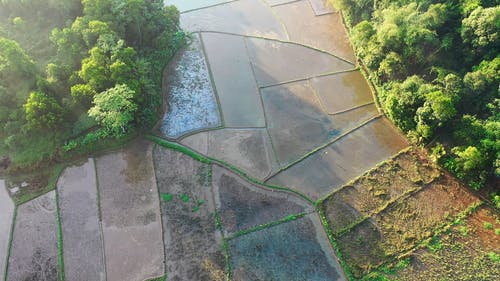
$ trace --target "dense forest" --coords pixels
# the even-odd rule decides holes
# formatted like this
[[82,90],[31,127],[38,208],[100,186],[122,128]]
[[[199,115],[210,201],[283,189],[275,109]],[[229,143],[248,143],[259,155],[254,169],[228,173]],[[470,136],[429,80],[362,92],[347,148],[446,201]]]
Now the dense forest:
[[406,133],[414,143],[430,144],[433,157],[443,166],[477,190],[489,180],[496,181],[500,175],[500,10],[499,0],[405,0],[401,1],[331,0],[334,6],[343,11],[346,23],[350,28],[351,40],[360,59],[368,69],[369,77],[377,87],[381,106],[392,121]]
[[0,0],[0,158],[4,157],[3,162],[11,161],[11,168],[35,168],[68,156],[76,151],[92,151],[96,146],[110,139],[120,139],[144,128],[150,127],[157,117],[160,106],[160,86],[162,69],[184,40],[184,36],[178,27],[179,13],[174,6],[164,7],[163,0]]

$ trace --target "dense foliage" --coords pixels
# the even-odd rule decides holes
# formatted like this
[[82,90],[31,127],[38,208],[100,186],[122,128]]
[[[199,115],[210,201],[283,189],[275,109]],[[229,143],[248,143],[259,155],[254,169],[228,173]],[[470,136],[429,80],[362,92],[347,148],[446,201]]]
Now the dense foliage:
[[5,0],[0,0],[0,156],[12,158],[14,166],[21,167],[33,166],[62,156],[69,151],[94,144],[103,139],[114,137],[120,138],[140,129],[149,127],[156,121],[160,103],[160,88],[162,69],[183,41],[183,35],[178,26],[179,13],[173,5],[165,7],[162,0]]
[[336,7],[342,10],[351,29],[350,35],[359,57],[369,70],[370,77],[378,88],[380,102],[386,113],[412,140],[418,143],[434,142],[433,155],[440,163],[475,188],[481,187],[486,180],[500,177],[500,4],[498,0],[407,0],[403,1],[331,0]]

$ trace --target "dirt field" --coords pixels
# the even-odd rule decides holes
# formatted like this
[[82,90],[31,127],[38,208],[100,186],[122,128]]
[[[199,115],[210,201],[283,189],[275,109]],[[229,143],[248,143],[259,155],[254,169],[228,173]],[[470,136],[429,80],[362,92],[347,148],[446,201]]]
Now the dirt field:
[[424,152],[410,150],[366,174],[350,186],[345,187],[324,201],[322,205],[330,224],[333,233],[337,233],[339,248],[355,277],[361,277],[381,265],[392,260],[399,255],[412,250],[426,239],[433,236],[435,232],[444,226],[451,223],[471,206],[477,205],[481,201],[471,194],[455,180],[446,174],[442,175],[426,160]]
[[403,281],[437,280],[478,281],[497,280],[500,275],[500,234],[494,232],[500,232],[500,218],[497,212],[493,211],[487,207],[483,207],[467,218],[459,221],[441,236],[436,237],[430,241],[423,248],[418,250],[400,264],[400,269],[390,269],[373,274]]

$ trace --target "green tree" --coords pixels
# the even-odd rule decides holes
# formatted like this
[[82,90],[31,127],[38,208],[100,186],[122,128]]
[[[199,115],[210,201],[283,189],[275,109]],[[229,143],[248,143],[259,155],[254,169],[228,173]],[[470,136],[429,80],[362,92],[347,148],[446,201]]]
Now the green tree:
[[471,52],[476,55],[481,55],[486,54],[497,55],[500,47],[500,6],[485,8],[479,6],[466,18],[462,22],[462,29],[461,34],[464,41],[467,44],[471,47]]
[[57,102],[54,98],[50,97],[44,93],[40,92],[32,92],[24,105],[25,113],[28,126],[32,129],[53,129],[60,125],[62,121],[62,117],[63,109]]
[[98,122],[112,133],[117,136],[124,134],[131,129],[131,123],[134,119],[135,114],[138,109],[138,107],[134,100],[135,93],[126,85],[118,85],[94,96],[94,106],[89,111],[89,116],[93,117]]
[[0,38],[0,83],[9,88],[16,88],[16,85],[20,85],[20,81],[28,80],[33,82],[36,71],[34,62],[20,46],[17,42],[1,37]]

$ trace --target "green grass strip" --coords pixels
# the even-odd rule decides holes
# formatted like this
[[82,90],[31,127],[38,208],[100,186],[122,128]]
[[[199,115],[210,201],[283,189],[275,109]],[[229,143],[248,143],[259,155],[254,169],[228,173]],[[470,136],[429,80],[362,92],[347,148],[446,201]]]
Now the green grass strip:
[[102,221],[102,213],[101,202],[100,185],[98,173],[97,168],[97,162],[95,157],[92,158],[94,168],[96,184],[97,202],[98,211],[98,215],[99,221]]
[[167,280],[167,276],[165,275],[162,276],[153,278],[145,280],[146,281],[165,281]]
[[321,222],[327,235],[331,245],[340,264],[342,268],[347,279],[347,280],[352,281],[356,280],[353,275],[350,267],[345,261],[342,253],[340,249],[333,233],[330,227],[327,219],[324,213],[324,212],[320,206],[318,206],[317,211],[320,217]]
[[285,223],[296,220],[303,217],[308,214],[308,212],[304,212],[302,213],[290,215],[279,220],[264,224],[253,227],[248,229],[242,230],[239,231],[230,236],[228,239],[229,240],[248,234],[263,230],[271,227]]
[[12,248],[12,244],[14,236],[14,231],[17,215],[17,206],[14,207],[13,217],[11,225],[10,236],[9,235],[8,249],[6,259],[6,261],[3,280],[6,281],[7,281],[7,277],[9,266],[9,262],[11,254]]
[[181,145],[164,139],[153,135],[147,134],[145,138],[158,144],[166,148],[172,149],[185,154],[200,162],[207,164],[211,164],[212,162],[210,159],[186,147]]
[[64,281],[65,279],[64,263],[63,250],[63,239],[62,226],[60,214],[59,194],[56,189],[55,193],[56,201],[56,218],[58,230],[57,235],[58,250],[59,272],[59,279],[60,281]]
[[166,140],[160,137],[149,134],[144,137],[149,140],[156,143],[161,146],[183,153],[203,163],[210,164],[215,163],[220,165],[228,169],[242,177],[251,183],[269,188],[271,189],[284,191],[293,193],[298,196],[305,200],[314,206],[314,201],[310,198],[304,194],[298,191],[284,187],[280,186],[266,184],[250,176],[244,172],[240,169],[224,161],[209,157],[206,157],[198,153],[183,145]]

